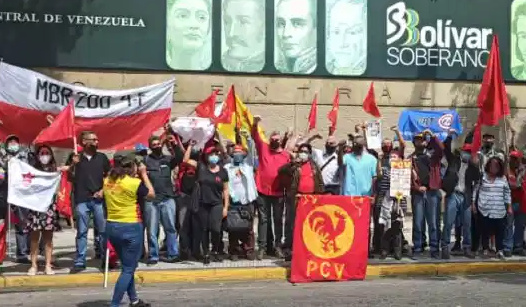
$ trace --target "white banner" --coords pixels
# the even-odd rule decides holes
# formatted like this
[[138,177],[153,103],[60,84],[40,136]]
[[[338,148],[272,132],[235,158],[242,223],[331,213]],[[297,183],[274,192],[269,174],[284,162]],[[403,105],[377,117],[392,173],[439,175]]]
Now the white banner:
[[399,159],[397,160],[391,160],[390,163],[391,168],[390,175],[390,196],[398,198],[406,197],[410,197],[411,186],[411,182],[412,164],[411,159]]
[[215,127],[211,120],[207,118],[193,117],[179,117],[171,123],[171,127],[173,131],[177,133],[182,138],[182,142],[186,142],[190,140],[196,141],[195,147],[199,149],[203,149],[205,144],[213,137],[215,131]]
[[58,114],[73,98],[75,102],[75,111],[76,117],[95,118],[124,116],[155,111],[162,109],[171,109],[175,79],[173,79],[157,84],[134,89],[122,90],[112,90],[92,89],[87,87],[65,83],[36,72],[2,62],[0,66],[0,101],[17,107],[49,113]]
[[46,212],[51,204],[60,182],[61,174],[58,172],[44,172],[36,169],[30,165],[16,158],[11,158],[8,163],[8,203],[17,206],[40,212]]
[[381,149],[382,136],[381,131],[381,121],[379,120],[374,120],[366,123],[367,124],[366,133],[367,143],[367,147],[370,149]]

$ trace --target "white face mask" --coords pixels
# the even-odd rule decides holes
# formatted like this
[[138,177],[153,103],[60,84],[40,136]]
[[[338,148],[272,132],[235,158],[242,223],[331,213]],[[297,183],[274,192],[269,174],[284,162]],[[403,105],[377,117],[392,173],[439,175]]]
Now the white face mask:
[[309,157],[309,154],[308,154],[304,152],[300,152],[298,155],[298,157],[301,161],[305,162],[308,161]]
[[40,156],[39,157],[39,161],[42,163],[40,164],[46,165],[50,162],[51,158],[51,156],[49,155],[42,155]]

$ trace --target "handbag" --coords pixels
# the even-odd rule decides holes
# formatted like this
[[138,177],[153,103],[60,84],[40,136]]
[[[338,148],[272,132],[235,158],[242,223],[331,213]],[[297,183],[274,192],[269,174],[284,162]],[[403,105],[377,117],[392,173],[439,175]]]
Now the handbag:
[[228,232],[238,232],[249,231],[253,226],[253,216],[248,207],[249,206],[235,206],[237,207],[230,208],[227,215],[226,222],[226,227]]

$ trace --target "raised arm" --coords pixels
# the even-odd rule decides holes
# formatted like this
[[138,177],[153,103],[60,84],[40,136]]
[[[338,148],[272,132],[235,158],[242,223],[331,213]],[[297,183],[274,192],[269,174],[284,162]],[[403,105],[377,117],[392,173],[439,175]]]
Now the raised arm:
[[403,136],[400,132],[397,126],[395,125],[390,128],[390,130],[394,132],[396,137],[398,138],[399,144],[400,152],[405,152],[406,144],[405,140],[404,140]]
[[187,147],[183,157],[183,162],[186,163],[190,160],[192,150],[193,146],[197,143],[193,140],[190,140],[190,141]]
[[254,116],[254,119],[251,132],[255,147],[257,151],[260,156],[264,154],[268,151],[268,144],[265,143],[261,138],[259,132],[259,125],[261,121],[261,117],[259,116]]

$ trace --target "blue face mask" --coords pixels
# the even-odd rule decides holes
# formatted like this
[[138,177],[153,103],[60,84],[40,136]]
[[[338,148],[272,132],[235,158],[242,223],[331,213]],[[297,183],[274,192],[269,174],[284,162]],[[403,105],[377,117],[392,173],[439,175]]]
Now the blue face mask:
[[214,165],[218,164],[219,160],[220,160],[218,155],[211,155],[209,156],[208,157],[208,161],[209,163]]
[[7,147],[7,151],[13,154],[18,152],[20,149],[20,148],[19,144],[12,144]]
[[245,157],[244,158],[244,154],[233,154],[232,159],[233,159],[233,163],[237,165],[242,163]]

